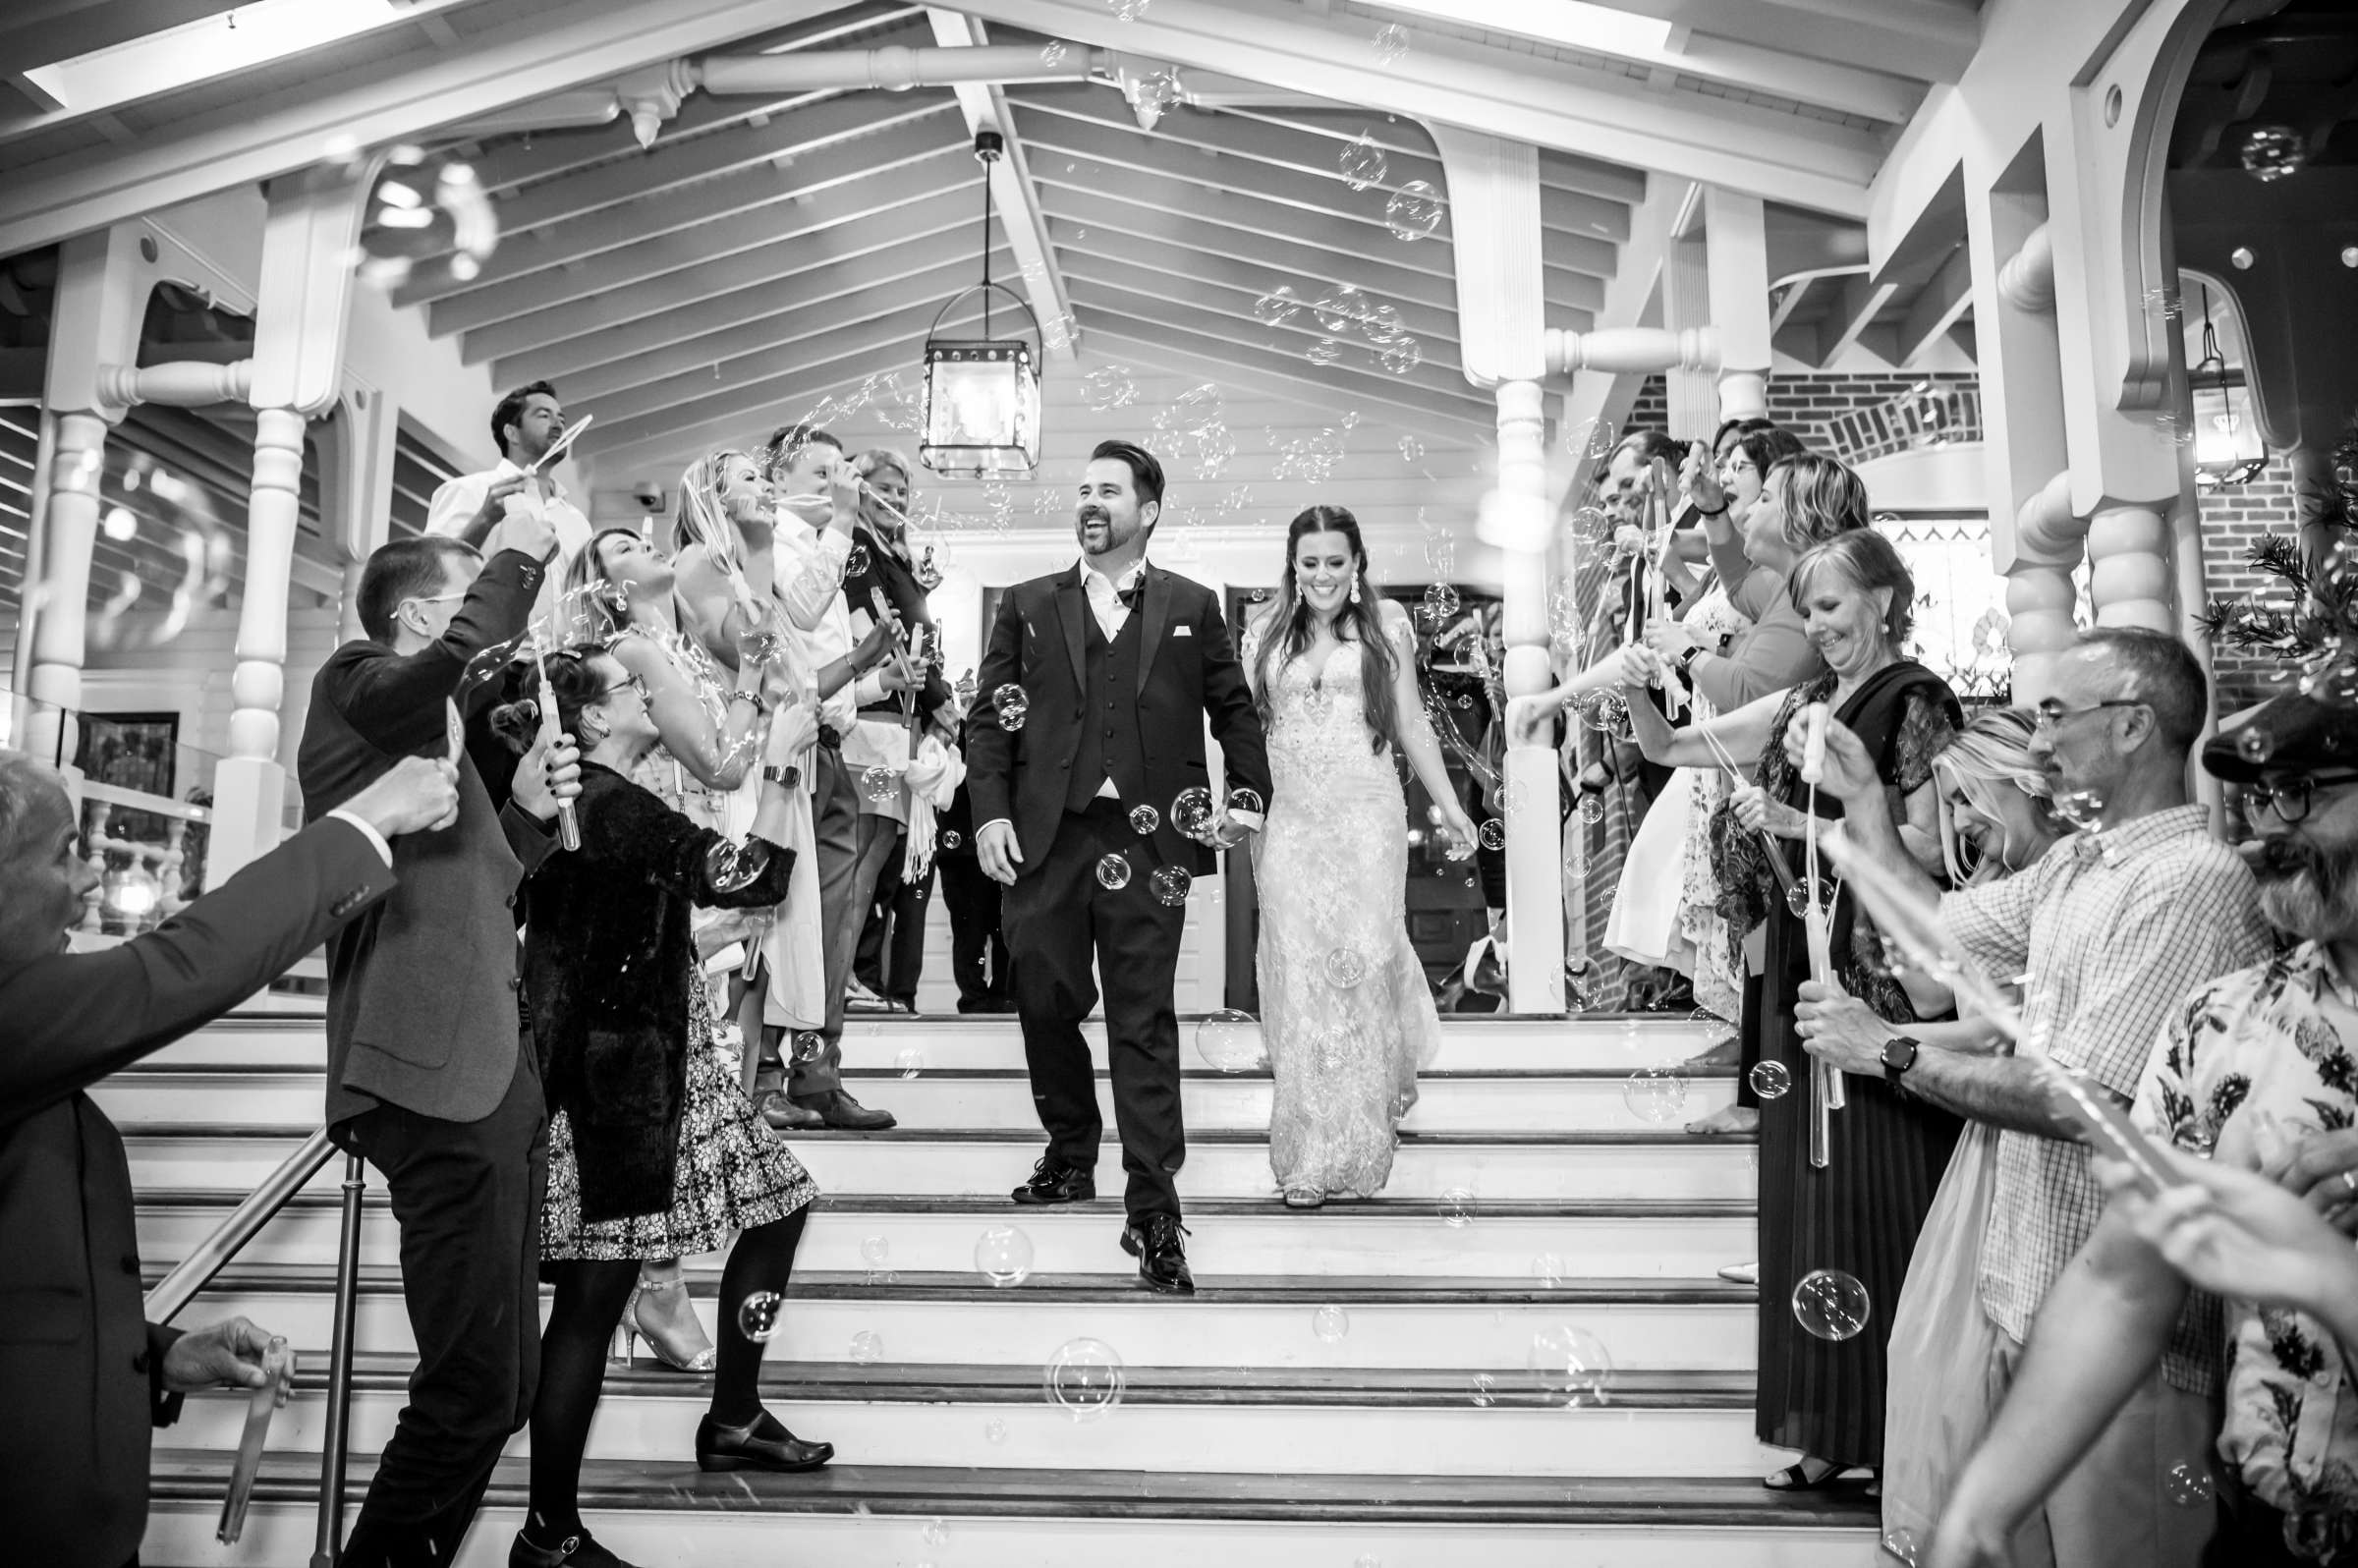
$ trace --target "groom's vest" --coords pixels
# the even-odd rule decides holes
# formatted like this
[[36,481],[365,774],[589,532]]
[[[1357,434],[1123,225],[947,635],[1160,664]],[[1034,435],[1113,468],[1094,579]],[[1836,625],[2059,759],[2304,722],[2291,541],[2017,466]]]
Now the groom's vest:
[[1109,776],[1124,802],[1134,805],[1146,802],[1146,764],[1136,712],[1143,615],[1133,610],[1116,638],[1108,644],[1094,612],[1085,603],[1081,609],[1086,622],[1086,692],[1065,810],[1082,812]]

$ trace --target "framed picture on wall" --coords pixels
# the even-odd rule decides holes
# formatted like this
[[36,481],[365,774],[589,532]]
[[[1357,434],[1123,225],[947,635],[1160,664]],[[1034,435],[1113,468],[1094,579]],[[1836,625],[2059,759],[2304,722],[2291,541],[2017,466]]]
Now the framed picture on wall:
[[178,712],[84,714],[80,722],[80,742],[74,763],[87,779],[171,800],[176,798],[177,738],[180,719]]

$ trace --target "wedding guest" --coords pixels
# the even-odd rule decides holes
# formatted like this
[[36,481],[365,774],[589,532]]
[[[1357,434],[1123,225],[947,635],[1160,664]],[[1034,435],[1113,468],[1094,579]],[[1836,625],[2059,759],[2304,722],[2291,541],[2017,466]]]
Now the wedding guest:
[[999,884],[981,869],[975,852],[970,786],[962,782],[941,817],[938,859],[943,898],[951,924],[952,970],[958,993],[956,1006],[959,1013],[1005,1013],[1014,1010],[1008,983],[1008,953],[1000,927]]
[[457,539],[431,535],[389,542],[369,556],[357,592],[364,637],[339,646],[315,676],[296,765],[308,817],[315,821],[363,790],[402,756],[449,757],[457,766],[460,807],[453,826],[397,842],[393,861],[401,884],[371,915],[337,931],[328,948],[326,1120],[331,1139],[378,1167],[399,1226],[402,1290],[419,1356],[405,1408],[380,1459],[341,1560],[354,1568],[454,1559],[506,1440],[528,1418],[538,1370],[536,1266],[545,1150],[542,1092],[518,961],[513,903],[520,883],[554,851],[557,805],[580,787],[571,741],[536,748],[514,767],[506,806],[495,810],[461,731],[489,708],[507,650],[524,629],[557,541],[544,514],[519,510],[493,529],[489,560]]
[[0,749],[0,1243],[14,1317],[0,1353],[0,1499],[20,1560],[52,1568],[117,1568],[136,1561],[147,1514],[151,1428],[172,1425],[189,1390],[265,1387],[270,1334],[242,1316],[188,1330],[143,1320],[133,1191],[121,1135],[85,1092],[246,1000],[339,927],[367,916],[393,887],[391,838],[443,826],[458,812],[457,771],[445,762],[403,757],[338,808],[144,934],[97,952],[68,952],[65,939],[97,876],[78,853],[77,813],[62,775],[20,753]]
[[[550,1106],[547,1201],[539,1251],[555,1292],[541,1343],[542,1377],[532,1415],[531,1511],[510,1554],[515,1568],[627,1568],[590,1534],[579,1513],[578,1473],[601,1388],[608,1344],[640,1280],[641,1260],[730,1249],[719,1297],[720,1333],[711,1403],[695,1435],[701,1469],[805,1471],[826,1464],[832,1447],[798,1439],[761,1406],[758,1372],[815,1188],[798,1160],[766,1128],[713,1048],[713,1027],[690,931],[690,905],[768,906],[785,898],[794,855],[781,841],[795,802],[781,781],[767,780],[752,835],[738,843],[698,825],[629,779],[663,739],[641,680],[608,651],[553,654],[544,660],[561,726],[588,745],[578,810],[582,849],[543,866],[527,889],[526,966]],[[540,725],[531,702],[499,709],[492,721],[521,751]],[[815,716],[797,706],[782,721],[814,729]]]
[[[1892,544],[1872,530],[1849,530],[1795,562],[1787,586],[1791,605],[1828,672],[1705,725],[1736,761],[1758,757],[1758,770],[1724,810],[1733,825],[1718,835],[1720,876],[1732,924],[1765,931],[1763,970],[1747,980],[1742,1028],[1759,1061],[1775,1064],[1794,1089],[1761,1115],[1759,1289],[1764,1303],[1788,1303],[1805,1274],[1832,1268],[1861,1281],[1872,1301],[1893,1301],[1958,1129],[1953,1117],[1899,1093],[1899,1072],[1850,1082],[1847,1107],[1830,1118],[1825,1163],[1815,1160],[1809,1063],[1792,1029],[1794,1005],[1813,968],[1804,913],[1790,905],[1758,835],[1801,841],[1813,807],[1822,820],[1841,820],[1845,805],[1804,785],[1783,742],[1817,704],[1849,727],[1880,798],[1923,846],[1937,844],[1937,801],[1932,761],[1963,719],[1955,697],[1939,678],[1903,654],[1912,620],[1914,582]],[[1791,1312],[1760,1313],[1756,1430],[1762,1441],[1804,1455],[1767,1480],[1772,1490],[1827,1487],[1851,1470],[1881,1468],[1885,1401],[1884,1319],[1858,1336],[1834,1341],[1804,1332]],[[1881,934],[1840,884],[1815,887],[1806,876],[1797,885],[1828,929],[1827,968],[1883,1018],[1912,1027],[1919,1004],[1891,975]],[[1702,736],[1672,730],[1634,690],[1629,705],[1640,743],[1653,757],[1689,766],[1711,760]],[[1665,668],[1651,647],[1629,659],[1633,673]]]
[[490,418],[490,431],[502,458],[492,469],[454,477],[438,487],[429,502],[425,533],[455,537],[479,550],[503,517],[508,499],[519,495],[545,518],[557,540],[557,557],[546,577],[533,619],[547,620],[559,613],[556,585],[566,566],[590,541],[592,527],[553,473],[566,460],[565,452],[543,463],[566,424],[560,401],[552,385],[543,379],[515,389],[501,398]]
[[[2013,1534],[2158,1366],[2179,1386],[2224,1402],[2217,1441],[2154,1449],[2151,1463],[2206,1491],[2216,1474],[2220,1525],[2202,1561],[2222,1568],[2358,1563],[2358,1426],[2348,1346],[2333,1326],[2349,1314],[2260,1307],[2247,1277],[2224,1278],[2225,1296],[2196,1293],[2137,1224],[2137,1204],[2188,1208],[2174,1194],[2150,1189],[2109,1207],[2045,1301],[2013,1388],[1950,1499],[1932,1557],[1938,1564],[2003,1563]],[[2180,1153],[2277,1178],[2348,1230],[2358,1225],[2358,1077],[2349,1070],[2358,1039],[2358,705],[2330,700],[2330,683],[2274,698],[2203,749],[2206,770],[2244,787],[2244,803],[2259,842],[2260,904],[2270,924],[2295,945],[2281,954],[2221,977],[2168,1007],[2135,1097],[2136,1126]]]
[[[1939,927],[1963,955],[1996,978],[2026,974],[2023,1032],[2054,1064],[2081,1074],[2125,1105],[2136,1093],[2163,1022],[2189,987],[2260,961],[2268,949],[2253,878],[2236,853],[2210,836],[2207,811],[2188,800],[2185,762],[2209,713],[2206,681],[2192,653],[2175,637],[2137,628],[2089,630],[2052,666],[2052,695],[2036,704],[2032,749],[2060,803],[2087,812],[2100,797],[2102,831],[2073,834],[2020,875],[1939,897]],[[1817,1032],[1814,1012],[1835,993],[1806,986],[1798,1025],[1813,1056],[1854,1076],[1895,1071],[1909,1095],[1999,1129],[1997,1170],[1979,1274],[1981,1302],[1999,1331],[1984,1397],[1993,1407],[2020,1378],[2030,1324],[2095,1227],[2103,1206],[2076,1121],[2061,1110],[2037,1050],[1983,1055],[1886,1040],[1879,1049]],[[2197,1564],[2214,1524],[2214,1502],[2191,1493],[2173,1501],[2163,1453],[2200,1453],[2217,1426],[2215,1408],[2187,1368],[2165,1366],[2141,1381],[2025,1526],[2060,1568]],[[1927,899],[1941,890],[1898,840],[1879,783],[1857,740],[1838,721],[1827,725],[1823,790],[1843,802],[1845,838]]]

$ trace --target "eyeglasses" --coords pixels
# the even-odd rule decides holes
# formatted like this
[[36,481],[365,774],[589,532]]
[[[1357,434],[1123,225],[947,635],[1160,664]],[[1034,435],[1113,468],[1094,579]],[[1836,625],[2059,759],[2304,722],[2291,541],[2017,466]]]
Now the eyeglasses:
[[643,680],[635,674],[630,674],[612,685],[598,690],[595,696],[597,700],[601,700],[626,689],[635,690],[643,701],[649,700],[649,694]]
[[2358,782],[2358,770],[2340,769],[2291,777],[2273,784],[2258,780],[2244,786],[2242,800],[2247,820],[2257,827],[2264,812],[2273,812],[2277,821],[2287,825],[2303,821],[2311,811],[2313,789],[2320,785],[2332,786]]
[[2034,729],[2039,732],[2052,732],[2063,720],[2109,708],[2146,706],[2151,705],[2141,700],[2105,700],[2077,708],[2067,707],[2057,700],[2048,699],[2034,705]]

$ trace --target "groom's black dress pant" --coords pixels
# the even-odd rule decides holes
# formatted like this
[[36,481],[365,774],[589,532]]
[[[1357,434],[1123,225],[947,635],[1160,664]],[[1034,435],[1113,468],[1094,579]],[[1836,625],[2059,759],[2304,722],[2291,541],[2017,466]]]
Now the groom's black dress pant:
[[[1161,904],[1148,884],[1159,863],[1149,840],[1133,830],[1120,801],[1099,799],[1062,817],[1053,846],[1004,893],[1003,918],[1032,1088],[1052,1156],[1071,1166],[1094,1170],[1102,1134],[1092,1057],[1080,1026],[1099,997],[1092,976],[1093,953],[1102,976],[1113,1097],[1127,1179],[1126,1210],[1133,1219],[1155,1213],[1180,1214],[1175,1178],[1185,1158],[1178,1029],[1172,990],[1187,908]],[[1109,854],[1123,857],[1132,872],[1126,886],[1112,890],[1099,881],[1099,862]]]

